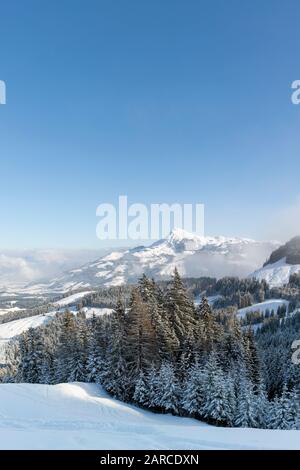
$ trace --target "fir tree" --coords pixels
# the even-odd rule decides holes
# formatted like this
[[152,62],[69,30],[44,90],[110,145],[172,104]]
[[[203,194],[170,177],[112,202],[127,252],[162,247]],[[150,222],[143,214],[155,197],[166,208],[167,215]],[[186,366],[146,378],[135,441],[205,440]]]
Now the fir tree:
[[236,413],[234,419],[234,425],[238,427],[247,427],[256,428],[258,424],[257,417],[257,411],[255,397],[252,384],[250,380],[246,376],[242,376],[240,381],[239,392],[237,398],[237,408]]
[[196,316],[194,304],[190,300],[186,290],[180,277],[177,269],[175,268],[173,280],[168,295],[168,312],[171,326],[179,342],[180,348],[181,349],[186,337],[193,335],[196,322]]
[[203,385],[203,375],[200,367],[198,363],[195,363],[189,370],[185,380],[183,392],[182,403],[182,407],[187,413],[189,415],[193,417],[198,417],[201,409],[203,405],[203,396],[205,392]]
[[141,371],[135,385],[134,395],[133,396],[133,400],[137,403],[142,406],[144,406],[148,405],[149,401],[149,390],[147,386],[147,383],[145,379],[144,373]]
[[282,395],[274,399],[271,405],[271,411],[269,417],[268,423],[268,427],[272,429],[297,429],[299,422],[299,411],[298,398],[295,392],[289,392],[286,385],[284,385]]
[[158,393],[157,406],[158,406],[167,412],[178,414],[179,410],[180,400],[180,393],[179,388],[175,374],[174,369],[170,363],[164,362],[161,366],[159,374],[159,388]]
[[227,381],[222,371],[218,364],[215,353],[211,353],[207,363],[203,370],[203,402],[200,411],[201,416],[202,416],[211,422],[218,424],[230,424],[233,418],[233,385],[228,377]]

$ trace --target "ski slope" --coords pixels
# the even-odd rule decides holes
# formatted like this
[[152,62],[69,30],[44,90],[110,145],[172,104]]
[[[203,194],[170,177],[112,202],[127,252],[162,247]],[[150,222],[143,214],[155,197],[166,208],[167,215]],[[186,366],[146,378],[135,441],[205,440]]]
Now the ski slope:
[[235,449],[300,449],[300,431],[281,431],[214,427],[192,419],[156,414],[125,404],[111,398],[98,386],[94,384],[73,383],[56,385],[0,384],[0,449],[96,449],[100,450],[127,449]]
[[265,314],[267,310],[269,310],[270,314],[273,310],[275,314],[277,314],[278,308],[282,306],[285,306],[288,312],[289,302],[289,301],[282,299],[270,299],[268,300],[260,303],[254,304],[251,306],[243,308],[238,310],[237,315],[241,318],[245,317],[247,313],[255,312],[259,312],[263,314]]
[[88,295],[92,293],[92,291],[86,291],[84,292],[76,293],[61,299],[60,300],[55,302],[54,305],[57,307],[65,307],[69,305],[73,305],[77,303],[83,298]]

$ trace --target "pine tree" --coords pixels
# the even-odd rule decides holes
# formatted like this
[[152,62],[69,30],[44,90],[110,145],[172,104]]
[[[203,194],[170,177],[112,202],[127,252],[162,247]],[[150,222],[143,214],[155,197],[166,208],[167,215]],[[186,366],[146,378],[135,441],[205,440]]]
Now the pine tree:
[[32,328],[30,328],[27,332],[23,334],[20,340],[20,367],[19,378],[23,381],[29,383],[40,383],[42,377],[44,357],[44,346],[42,338],[41,330]]
[[160,289],[153,280],[149,280],[144,274],[139,283],[139,289],[143,302],[147,304],[148,309],[148,313],[154,333],[152,337],[153,347],[151,360],[159,365],[162,359],[168,360],[172,358],[176,349],[178,348],[179,344],[178,340],[171,327],[165,307],[163,295]]
[[260,363],[257,351],[253,332],[250,326],[244,334],[244,356],[250,380],[255,384],[258,384],[260,381],[260,373],[261,375],[260,367]]
[[298,399],[297,395],[295,391],[289,392],[286,385],[284,385],[282,393],[280,397],[276,397],[273,401],[271,405],[271,411],[268,422],[268,427],[272,429],[295,429],[298,427],[299,419],[299,410]]
[[240,364],[244,362],[244,352],[242,340],[242,333],[241,329],[240,324],[235,316],[228,322],[228,330],[223,336],[221,352],[223,358],[222,362],[224,369],[228,372],[234,368],[236,364]]
[[211,308],[208,301],[206,297],[203,297],[201,302],[199,305],[197,310],[198,318],[200,322],[203,340],[203,345],[200,347],[206,352],[210,352],[216,349],[217,344],[221,338],[221,328],[217,323]]
[[112,375],[111,372],[111,366],[109,362],[105,362],[102,368],[103,371],[101,375],[102,377],[102,382],[106,390],[114,397],[124,401],[129,401],[132,397],[132,388],[134,391],[134,383],[132,383],[128,374],[127,364],[122,356],[120,356],[116,364]]
[[144,406],[148,405],[149,401],[149,390],[147,386],[147,383],[145,379],[144,373],[141,371],[135,385],[135,389],[133,397],[133,400],[137,403],[142,406]]
[[218,364],[215,353],[211,353],[207,362],[203,370],[203,402],[200,411],[201,416],[216,424],[230,424],[233,418],[233,385],[230,379],[226,379],[221,369]]
[[102,369],[101,376],[101,382],[104,386],[112,395],[120,399],[126,400],[130,398],[134,385],[135,384],[130,384],[129,369],[126,359],[126,317],[125,308],[121,300],[119,299],[115,310],[111,315],[111,319],[110,338],[104,362],[100,367]]
[[157,405],[165,411],[175,414],[179,414],[180,396],[180,392],[173,366],[169,362],[164,362],[161,366],[159,374],[159,385],[160,389],[158,394],[158,398]]
[[73,375],[74,369],[74,357],[76,349],[76,342],[77,332],[76,323],[74,315],[71,312],[67,311],[62,315],[62,322],[58,348],[55,360],[55,381],[58,383],[68,382]]
[[80,381],[84,382],[87,378],[87,348],[87,337],[88,333],[86,323],[79,320],[75,324],[75,336],[71,344],[72,350],[72,356],[69,362],[70,374],[68,380],[72,382],[73,381]]
[[237,408],[236,413],[234,418],[234,422],[235,426],[240,427],[248,427],[255,428],[258,426],[257,417],[257,412],[254,392],[252,383],[246,376],[242,376],[240,381],[239,392],[237,398]]
[[186,337],[193,336],[196,323],[196,316],[194,304],[189,298],[188,294],[179,275],[178,270],[175,268],[173,280],[168,295],[168,313],[171,326],[179,342],[179,348],[181,349]]
[[159,377],[159,373],[157,369],[154,364],[151,364],[151,365],[147,372],[146,379],[148,394],[147,400],[145,403],[149,408],[153,408],[155,409],[160,407],[160,403],[158,400],[159,393],[160,387]]
[[87,380],[90,382],[101,382],[101,374],[103,371],[103,364],[104,352],[101,347],[101,341],[98,340],[102,334],[102,325],[101,320],[97,319],[94,314],[90,324],[88,337],[87,360],[86,368],[87,370]]
[[183,392],[182,403],[182,407],[187,413],[189,415],[193,417],[198,417],[203,404],[203,396],[205,392],[203,388],[203,375],[200,367],[198,363],[195,363],[189,370],[185,380]]
[[138,289],[134,288],[132,292],[130,307],[127,315],[126,316],[126,327],[125,336],[126,340],[125,351],[125,358],[131,373],[133,383],[138,376],[140,372],[147,369],[147,368],[155,359],[157,352],[155,348],[155,331],[152,325],[149,307],[142,299]]
[[257,387],[257,392],[255,396],[255,400],[256,416],[257,427],[263,429],[267,428],[268,422],[268,418],[270,410],[270,405],[268,400],[265,385],[264,383],[261,379],[260,382]]

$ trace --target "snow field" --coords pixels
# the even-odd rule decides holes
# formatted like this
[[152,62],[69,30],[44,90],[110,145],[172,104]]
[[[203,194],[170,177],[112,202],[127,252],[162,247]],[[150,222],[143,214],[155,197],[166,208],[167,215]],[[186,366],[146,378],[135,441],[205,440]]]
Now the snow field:
[[300,431],[281,431],[214,427],[192,419],[152,413],[113,399],[99,386],[94,384],[73,383],[56,385],[0,384],[0,449],[7,449],[117,449],[216,449],[300,449]]

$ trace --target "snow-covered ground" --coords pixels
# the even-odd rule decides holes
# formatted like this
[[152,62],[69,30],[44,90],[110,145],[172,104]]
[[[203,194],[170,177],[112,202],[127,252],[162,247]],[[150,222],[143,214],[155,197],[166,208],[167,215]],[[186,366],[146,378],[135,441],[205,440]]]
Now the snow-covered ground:
[[77,293],[61,299],[61,300],[55,302],[54,305],[60,307],[64,307],[70,305],[76,304],[80,300],[91,293],[93,291],[85,291],[83,292]]
[[253,277],[260,281],[264,280],[272,287],[279,287],[287,284],[291,275],[300,272],[300,265],[291,265],[286,263],[286,258],[283,258],[277,262],[272,264],[268,264],[262,268],[252,273],[249,277]]
[[210,426],[192,419],[152,413],[123,403],[113,399],[104,392],[101,387],[94,384],[73,383],[52,386],[46,385],[18,384],[0,384],[0,449],[7,449],[115,449],[245,449],[300,449],[300,431],[286,431],[228,428]]
[[289,301],[282,299],[270,299],[261,303],[254,304],[251,306],[240,309],[238,311],[237,315],[241,318],[245,317],[247,313],[255,312],[259,312],[265,314],[265,313],[268,309],[271,314],[272,310],[276,314],[279,307],[283,305],[286,306],[286,307],[288,311]]

